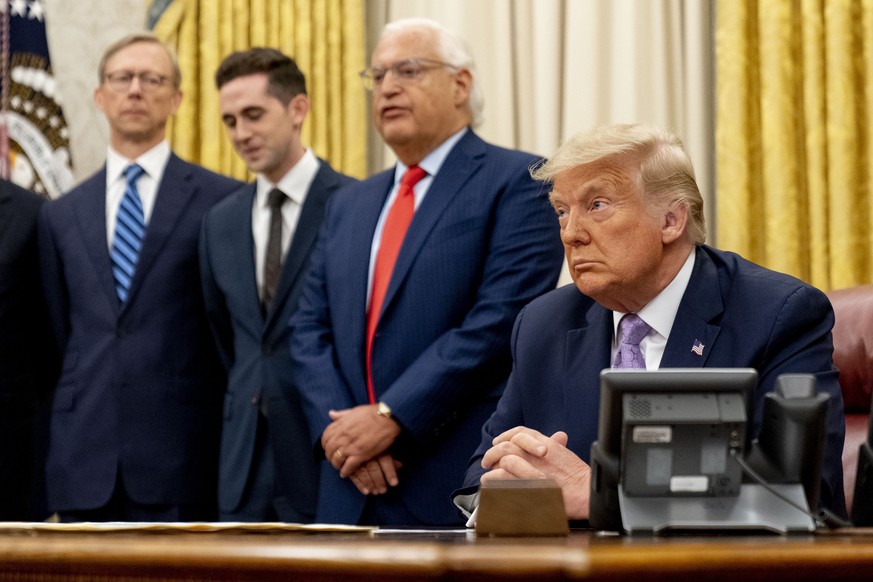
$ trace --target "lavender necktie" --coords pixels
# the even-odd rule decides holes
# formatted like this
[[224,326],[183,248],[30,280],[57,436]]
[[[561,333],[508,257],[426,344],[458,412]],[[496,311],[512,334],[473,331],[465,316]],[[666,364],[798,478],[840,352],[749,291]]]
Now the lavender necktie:
[[651,329],[637,314],[626,314],[619,323],[621,342],[617,353],[615,359],[613,367],[620,369],[645,369],[646,367],[644,358],[639,345],[642,339],[648,334]]

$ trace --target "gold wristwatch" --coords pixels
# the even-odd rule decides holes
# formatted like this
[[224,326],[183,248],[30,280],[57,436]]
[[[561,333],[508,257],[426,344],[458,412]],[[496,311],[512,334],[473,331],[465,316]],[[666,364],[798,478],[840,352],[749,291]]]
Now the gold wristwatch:
[[387,419],[392,419],[392,413],[391,409],[388,405],[381,401],[376,404],[377,406],[376,411],[377,415],[381,416]]

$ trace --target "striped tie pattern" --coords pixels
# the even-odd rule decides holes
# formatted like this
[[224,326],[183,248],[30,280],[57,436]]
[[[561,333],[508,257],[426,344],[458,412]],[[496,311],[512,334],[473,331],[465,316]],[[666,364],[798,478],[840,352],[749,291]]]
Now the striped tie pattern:
[[140,252],[145,231],[144,213],[142,203],[136,187],[136,181],[144,172],[143,168],[136,164],[131,164],[125,168],[124,173],[126,180],[125,190],[119,208],[116,220],[115,232],[111,252],[112,269],[117,295],[122,303],[126,302]]

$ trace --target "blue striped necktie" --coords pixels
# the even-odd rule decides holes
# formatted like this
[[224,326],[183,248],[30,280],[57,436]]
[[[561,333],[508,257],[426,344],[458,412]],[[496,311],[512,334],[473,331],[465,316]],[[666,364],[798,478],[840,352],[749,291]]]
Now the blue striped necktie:
[[125,189],[117,215],[114,237],[111,252],[112,267],[117,295],[122,303],[126,301],[140,252],[145,231],[145,226],[143,206],[136,187],[136,181],[144,172],[143,168],[136,164],[131,164],[125,168],[124,173],[126,180]]

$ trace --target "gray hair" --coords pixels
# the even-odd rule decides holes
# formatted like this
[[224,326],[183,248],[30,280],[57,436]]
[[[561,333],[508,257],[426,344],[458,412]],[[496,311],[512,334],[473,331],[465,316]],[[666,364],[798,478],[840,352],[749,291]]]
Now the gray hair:
[[418,17],[395,20],[385,25],[381,34],[380,40],[390,35],[415,29],[425,29],[437,34],[437,49],[443,61],[455,67],[467,69],[471,74],[472,80],[470,93],[467,105],[471,115],[471,125],[475,128],[480,126],[483,119],[484,99],[476,81],[477,75],[473,58],[466,43],[461,37],[450,31],[434,20]]
[[545,182],[553,182],[558,175],[573,168],[602,160],[609,157],[618,157],[627,165],[635,166],[650,203],[658,207],[666,207],[674,203],[682,204],[688,209],[689,215],[687,230],[694,244],[702,244],[707,237],[703,209],[703,200],[696,182],[693,166],[681,140],[669,130],[643,124],[617,124],[602,126],[576,134],[559,147],[547,160],[531,169],[532,178]]

